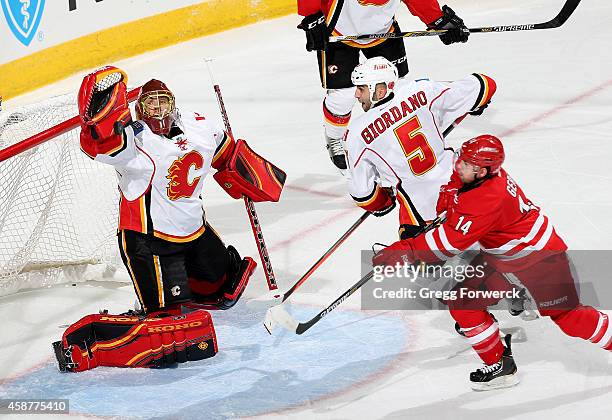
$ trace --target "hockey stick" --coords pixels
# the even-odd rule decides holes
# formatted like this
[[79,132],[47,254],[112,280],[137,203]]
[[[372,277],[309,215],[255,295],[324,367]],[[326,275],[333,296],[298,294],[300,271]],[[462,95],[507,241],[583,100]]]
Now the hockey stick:
[[[371,213],[369,212],[364,212],[353,224],[308,270],[293,286],[283,293],[277,291],[273,291],[272,295],[265,295],[259,298],[253,299],[248,302],[249,306],[254,308],[261,307],[269,308],[276,305],[279,305],[286,301],[329,257],[332,253],[336,251],[340,246],[365,220]],[[267,331],[271,334],[270,330]]]
[[[253,308],[258,308],[262,307],[269,308],[284,303],[310,276],[353,232],[371,213],[366,211],[328,250],[288,291],[283,294],[275,290],[271,291],[275,293],[268,294],[258,298],[252,299],[246,304]],[[463,120],[469,114],[465,114],[457,119],[443,132],[443,137],[446,138]],[[271,331],[264,321],[264,326],[271,335]]]
[[[68,132],[78,127],[80,123],[80,118],[78,115],[69,119],[19,142],[0,150],[0,163],[10,158],[26,151],[43,143]],[[128,91],[128,101],[133,102],[137,98],[140,91],[140,87]]]
[[[269,331],[271,331],[275,322],[289,330],[294,332],[300,336],[337,307],[372,278],[374,274],[374,270],[372,270],[340,296],[331,304],[308,321],[299,323],[290,316],[281,305],[273,307],[267,312],[264,324]],[[439,226],[445,219],[445,214],[443,214],[421,229],[421,230],[416,236],[423,234]]]
[[[266,278],[269,290],[276,290],[278,287],[271,263],[259,220],[253,201],[248,197],[243,195],[243,198],[260,257]],[[208,58],[205,60],[213,86],[225,127],[228,134],[233,137],[232,131],[224,104],[219,85],[215,83],[212,70],[212,59]]]
[[342,236],[330,247],[326,253],[322,255],[319,259],[288,291],[284,293],[281,303],[287,300],[310,276],[337,248],[358,228],[371,214],[370,212],[364,212]]
[[[552,19],[546,22],[533,24],[511,25],[505,25],[473,28],[468,29],[470,33],[482,33],[501,32],[524,31],[529,30],[550,29],[562,26],[574,12],[581,0],[567,0],[558,14]],[[356,35],[350,36],[333,36],[329,37],[329,42],[336,42],[352,40],[386,39],[393,38],[421,37],[424,36],[438,36],[447,32],[449,30],[427,30],[425,31],[416,31],[393,33]]]
[[[250,301],[252,307],[258,304],[262,306],[269,307],[266,313],[263,324],[270,335],[276,323],[284,325],[288,329],[293,330],[297,328],[297,323],[290,316],[280,305],[285,302],[292,293],[305,282],[308,277],[312,274],[331,253],[336,250],[343,241],[368,217],[370,213],[366,211],[349,229],[307,272],[301,279],[284,294],[276,293],[270,297],[266,296],[262,299],[254,299]],[[444,139],[469,115],[466,113],[455,120],[443,133]],[[431,223],[436,223],[437,219]]]

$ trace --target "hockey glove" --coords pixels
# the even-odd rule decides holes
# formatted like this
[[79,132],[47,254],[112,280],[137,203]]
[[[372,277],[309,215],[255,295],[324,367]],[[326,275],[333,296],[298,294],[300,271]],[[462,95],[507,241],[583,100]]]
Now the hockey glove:
[[463,185],[459,177],[455,171],[453,171],[450,181],[446,184],[440,187],[439,196],[436,205],[436,214],[440,215],[441,214],[446,211],[449,211],[456,203],[457,195],[458,191]]
[[387,247],[375,254],[372,260],[373,266],[392,266],[413,264],[415,261],[410,242],[406,241],[400,240]]
[[433,22],[428,25],[429,29],[441,30],[444,29],[448,31],[439,36],[442,42],[446,45],[459,42],[466,43],[470,34],[469,30],[465,25],[462,19],[458,17],[452,9],[445,4],[442,8],[443,15]]
[[325,49],[328,39],[327,27],[325,23],[325,15],[321,12],[319,12],[305,17],[297,27],[297,28],[305,31],[306,35],[306,50],[311,51],[315,50],[319,51]]
[[488,106],[490,104],[491,100],[489,100],[482,106],[477,108],[473,111],[467,113],[473,116],[480,116]]
[[95,140],[103,140],[122,133],[123,127],[132,121],[127,98],[127,75],[121,70],[112,66],[107,66],[88,75],[83,79],[78,96],[78,107],[82,131],[86,132],[88,136]]
[[439,195],[436,206],[436,213],[440,214],[445,211],[447,211],[454,205],[458,189],[457,187],[451,186],[447,184],[440,187]]
[[479,101],[472,111],[467,113],[474,116],[480,116],[490,103],[493,96],[496,92],[497,86],[495,80],[488,76],[483,74],[474,73],[473,75],[476,77],[484,88],[484,92],[486,92]]
[[[384,216],[392,211],[396,206],[396,199],[393,193],[391,192],[387,192],[388,199],[387,204],[383,207],[379,209],[371,211],[372,215],[377,216],[375,217],[380,217]],[[388,189],[387,188],[383,189],[388,191]]]

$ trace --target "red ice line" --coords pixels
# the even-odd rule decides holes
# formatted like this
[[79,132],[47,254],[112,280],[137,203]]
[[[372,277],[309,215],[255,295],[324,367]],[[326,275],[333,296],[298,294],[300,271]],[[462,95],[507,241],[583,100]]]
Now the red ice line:
[[[333,222],[337,222],[338,218],[354,212],[357,210],[357,206],[353,208],[350,208],[337,212],[316,224],[309,227],[305,228],[289,237],[289,238],[275,244],[269,249],[272,251],[279,250],[293,242],[299,239],[303,239],[306,237],[311,235],[315,232],[325,227]],[[324,244],[321,248],[327,248]]]
[[325,197],[334,198],[340,198],[344,196],[338,194],[321,191],[314,190],[307,188],[299,186],[293,185],[286,185],[285,188],[297,191],[304,192]]
[[500,138],[508,137],[518,132],[522,131],[536,123],[541,121],[551,116],[592,96],[612,86],[612,80],[608,80],[600,85],[593,88],[575,97],[570,99],[559,105],[524,122],[513,127],[500,134]]

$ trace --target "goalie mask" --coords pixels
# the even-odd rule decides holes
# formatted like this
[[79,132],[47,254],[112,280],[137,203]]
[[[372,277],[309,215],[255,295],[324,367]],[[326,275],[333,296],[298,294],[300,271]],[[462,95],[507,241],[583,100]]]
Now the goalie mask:
[[164,83],[156,79],[152,79],[143,85],[137,100],[135,109],[137,119],[142,120],[155,134],[162,135],[167,135],[170,131],[172,125],[176,118],[175,98],[173,94]]
[[[355,67],[351,75],[351,80],[354,86],[360,86],[365,85],[369,87],[370,99],[373,105],[389,96],[394,88],[398,78],[398,71],[394,64],[383,57],[373,57]],[[387,88],[387,92],[384,97],[374,99],[377,84],[384,83]]]

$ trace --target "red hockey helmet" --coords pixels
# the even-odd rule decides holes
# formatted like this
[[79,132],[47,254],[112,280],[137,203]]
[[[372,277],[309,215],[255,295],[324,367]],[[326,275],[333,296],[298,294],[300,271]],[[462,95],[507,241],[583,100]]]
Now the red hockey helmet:
[[151,79],[141,87],[141,90],[135,106],[136,115],[137,119],[144,121],[153,132],[159,135],[167,135],[170,131],[172,124],[176,119],[175,97],[163,82],[155,79]]
[[459,159],[476,166],[481,167],[488,167],[490,175],[498,173],[505,158],[504,148],[500,140],[494,136],[486,134],[475,137],[464,142],[461,148]]

